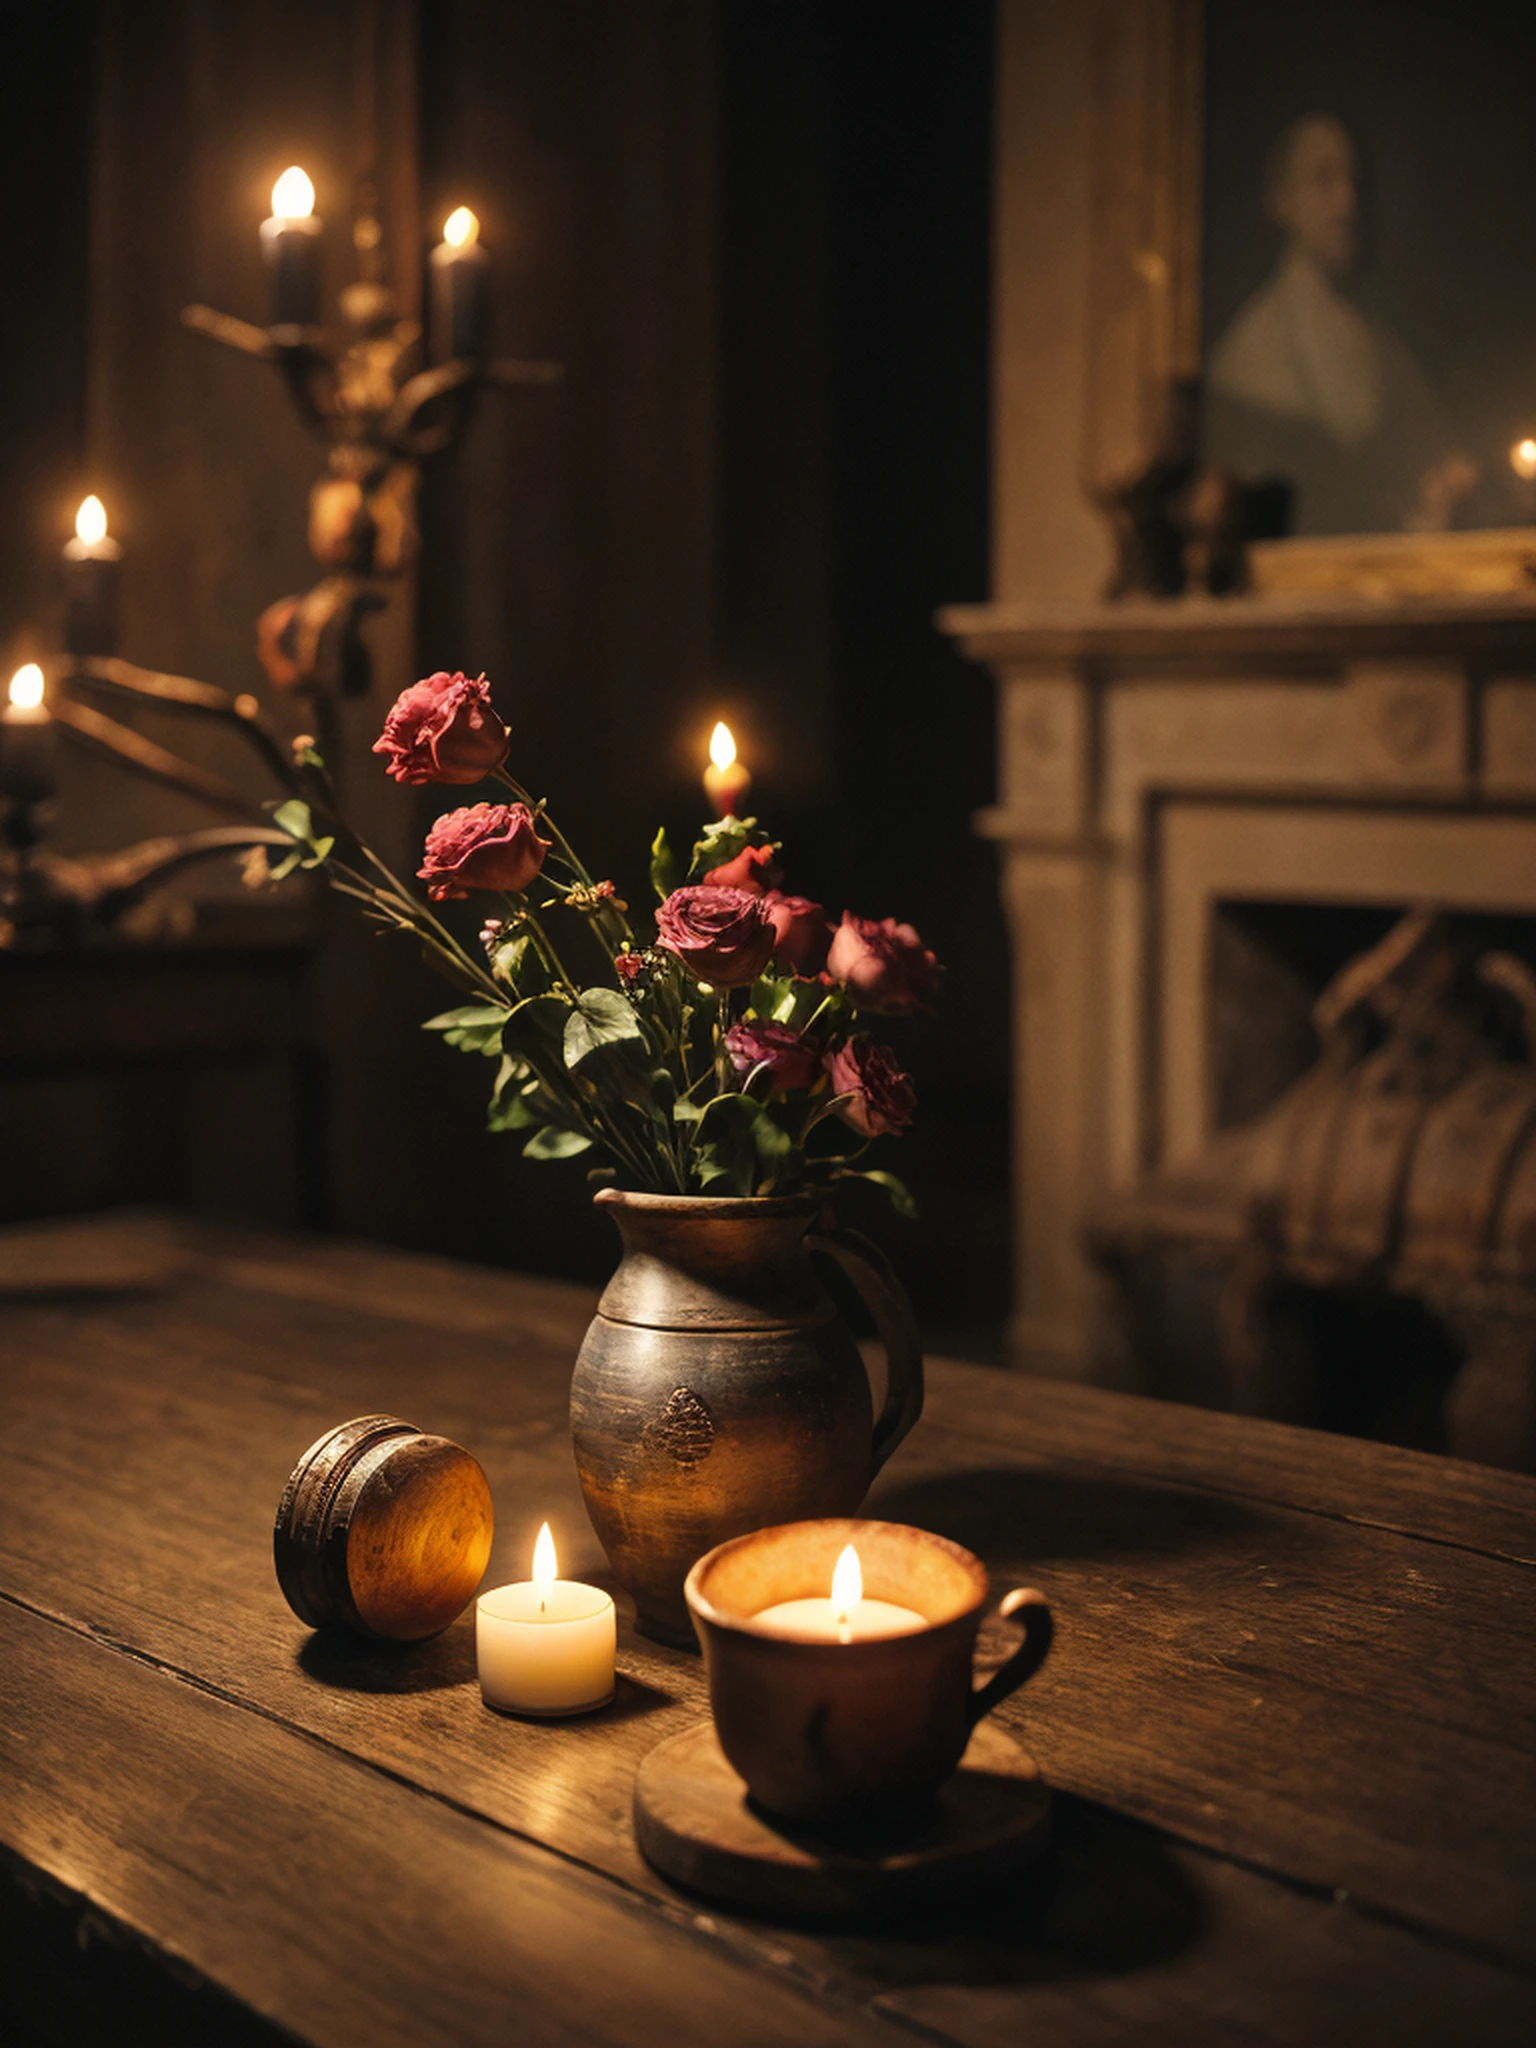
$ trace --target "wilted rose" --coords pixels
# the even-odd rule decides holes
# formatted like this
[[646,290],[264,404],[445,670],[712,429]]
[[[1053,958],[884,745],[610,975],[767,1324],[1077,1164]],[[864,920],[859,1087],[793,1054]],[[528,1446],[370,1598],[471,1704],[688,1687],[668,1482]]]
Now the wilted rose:
[[473,785],[502,764],[509,750],[509,731],[491,704],[489,685],[483,675],[472,680],[462,673],[437,672],[402,692],[386,717],[383,733],[371,751],[388,756],[386,772],[400,784]]
[[740,888],[701,884],[676,889],[659,905],[656,915],[659,943],[675,955],[698,979],[723,987],[747,986],[763,972],[773,953],[776,937],[774,927],[762,908],[760,897]]
[[744,1020],[734,1023],[725,1034],[724,1045],[737,1076],[744,1078],[756,1069],[765,1069],[772,1093],[811,1087],[821,1073],[821,1050],[794,1030],[777,1022]]
[[826,962],[831,933],[824,907],[805,897],[786,895],[772,889],[762,897],[762,906],[774,926],[776,936],[775,961],[805,979],[816,975]]
[[831,941],[826,964],[831,977],[846,988],[859,1008],[879,1014],[898,1015],[930,1007],[937,994],[941,968],[933,952],[925,948],[913,926],[888,918],[876,921],[846,912]]
[[836,1114],[862,1137],[871,1138],[905,1129],[912,1121],[916,1103],[914,1086],[888,1047],[862,1036],[852,1038],[827,1056],[825,1065],[834,1096],[847,1098],[838,1104]]
[[761,895],[775,886],[781,877],[774,863],[774,849],[769,846],[746,846],[730,860],[706,872],[705,881],[710,886],[739,888],[753,895]]
[[538,836],[533,815],[524,804],[498,805],[482,803],[445,814],[432,827],[425,844],[425,862],[417,874],[429,884],[428,893],[436,902],[465,897],[471,888],[515,892],[525,889],[542,868],[549,843]]

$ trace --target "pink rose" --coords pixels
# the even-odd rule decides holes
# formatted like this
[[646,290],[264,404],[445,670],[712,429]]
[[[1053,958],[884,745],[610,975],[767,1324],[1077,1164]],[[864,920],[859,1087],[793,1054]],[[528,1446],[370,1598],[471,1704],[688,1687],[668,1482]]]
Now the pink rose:
[[777,1022],[743,1020],[730,1025],[723,1042],[737,1076],[744,1078],[758,1067],[766,1070],[772,1094],[811,1087],[821,1071],[821,1051],[800,1034]]
[[831,932],[823,906],[801,896],[788,896],[771,889],[762,898],[763,909],[773,923],[776,936],[775,961],[803,978],[811,978],[818,973],[826,961]]
[[731,860],[707,872],[704,879],[708,886],[740,888],[753,895],[760,895],[776,885],[781,876],[774,864],[774,848],[767,846],[747,846]]
[[483,675],[473,681],[461,672],[438,672],[402,692],[386,717],[383,733],[371,751],[388,756],[386,772],[401,785],[469,785],[479,781],[505,761],[509,748],[509,731],[492,706],[488,682]]
[[432,826],[425,844],[425,863],[417,872],[429,884],[428,893],[436,901],[465,898],[471,888],[515,892],[525,889],[541,869],[550,843],[539,838],[532,814],[524,804],[500,805],[481,803],[445,814]]
[[700,980],[723,987],[745,986],[760,976],[772,956],[776,938],[774,927],[762,909],[760,897],[740,888],[701,884],[676,889],[659,905],[656,915],[659,942]]
[[912,926],[889,919],[870,921],[846,912],[830,944],[826,967],[832,978],[846,988],[859,1008],[879,1014],[898,1015],[930,1007],[938,992],[939,963]]
[[902,1130],[911,1123],[917,1100],[912,1083],[888,1047],[864,1037],[854,1037],[827,1056],[825,1064],[834,1096],[846,1097],[835,1113],[862,1137],[873,1138]]

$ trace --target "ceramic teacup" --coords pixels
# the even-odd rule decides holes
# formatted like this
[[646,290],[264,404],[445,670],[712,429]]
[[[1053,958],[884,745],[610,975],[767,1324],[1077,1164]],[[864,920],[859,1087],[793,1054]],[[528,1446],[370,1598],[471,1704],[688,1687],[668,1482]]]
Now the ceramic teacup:
[[[1023,1625],[1023,1640],[1005,1664],[979,1687],[973,1677],[973,1650],[990,1591],[987,1570],[973,1554],[945,1538],[906,1525],[839,1518],[780,1525],[726,1541],[699,1560],[688,1575],[684,1593],[705,1656],[715,1728],[723,1752],[761,1808],[792,1821],[823,1824],[877,1809],[918,1802],[938,1789],[957,1768],[976,1723],[1038,1670],[1050,1647],[1053,1621],[1043,1595],[1029,1589],[1010,1592],[999,1609]],[[866,1596],[915,1610],[925,1624],[911,1633],[851,1642],[796,1640],[773,1632],[754,1618],[775,1603],[826,1596],[839,1554],[851,1543],[859,1553]]]

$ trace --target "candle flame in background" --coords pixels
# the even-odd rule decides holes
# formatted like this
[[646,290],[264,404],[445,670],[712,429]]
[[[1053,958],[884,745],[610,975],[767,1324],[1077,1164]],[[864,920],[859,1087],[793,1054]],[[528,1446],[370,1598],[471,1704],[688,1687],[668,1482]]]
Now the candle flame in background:
[[98,545],[106,536],[108,529],[107,515],[102,501],[93,494],[87,496],[78,509],[75,520],[75,534],[84,545]]
[[42,705],[44,694],[44,677],[42,669],[35,663],[27,663],[18,669],[11,678],[9,686],[9,703],[18,710],[34,710]]
[[730,727],[723,721],[719,721],[714,727],[709,746],[710,759],[713,766],[722,771],[732,766],[737,760],[737,748]]
[[550,1526],[546,1521],[541,1527],[534,1549],[531,1578],[539,1593],[541,1608],[558,1575],[557,1556]]
[[445,223],[443,231],[443,241],[451,247],[460,248],[472,245],[477,242],[480,230],[480,224],[474,212],[467,207],[460,206],[451,213]]
[[290,166],[277,180],[272,191],[272,209],[274,217],[285,219],[303,218],[314,213],[315,193],[312,181],[299,166]]
[[1516,441],[1511,448],[1509,458],[1511,466],[1517,476],[1526,481],[1536,480],[1536,439],[1528,436]]

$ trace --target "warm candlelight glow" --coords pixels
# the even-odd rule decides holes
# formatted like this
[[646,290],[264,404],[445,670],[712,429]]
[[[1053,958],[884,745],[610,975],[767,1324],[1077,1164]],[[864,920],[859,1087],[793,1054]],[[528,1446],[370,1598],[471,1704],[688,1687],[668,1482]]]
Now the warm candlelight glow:
[[477,242],[480,230],[480,224],[474,212],[467,207],[460,206],[451,213],[444,225],[442,240],[452,248],[461,248],[472,245]]
[[715,725],[710,741],[709,750],[711,763],[718,770],[724,770],[731,767],[737,760],[737,747],[731,730],[723,720]]
[[310,216],[314,211],[315,193],[312,181],[299,166],[290,166],[277,180],[272,191],[272,215],[278,219],[296,219]]
[[861,1565],[856,1549],[850,1544],[840,1554],[834,1567],[831,1590],[832,1604],[841,1625],[845,1624],[851,1612],[863,1599],[863,1586]]
[[1516,475],[1524,481],[1536,480],[1536,438],[1523,437],[1512,445],[1509,458],[1510,464]]
[[534,1549],[531,1577],[539,1596],[542,1607],[558,1576],[557,1556],[550,1526],[546,1521],[541,1527]]
[[18,669],[11,678],[9,686],[9,702],[16,710],[34,710],[42,705],[45,685],[43,671],[36,663],[27,663]]
[[75,534],[84,545],[96,546],[106,537],[108,526],[106,511],[101,500],[93,494],[87,496],[78,509],[75,521]]

